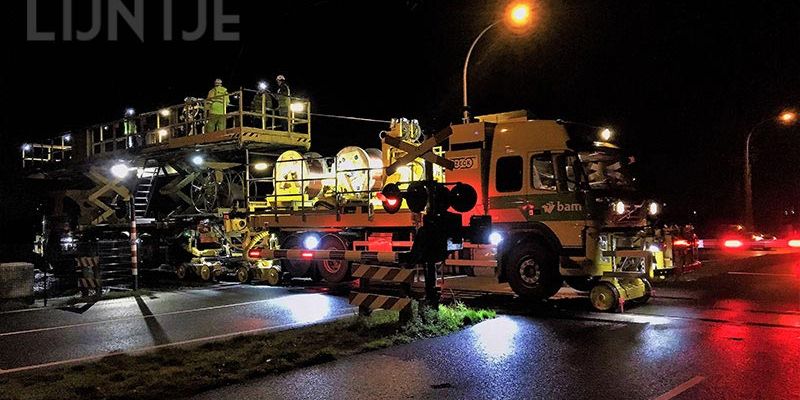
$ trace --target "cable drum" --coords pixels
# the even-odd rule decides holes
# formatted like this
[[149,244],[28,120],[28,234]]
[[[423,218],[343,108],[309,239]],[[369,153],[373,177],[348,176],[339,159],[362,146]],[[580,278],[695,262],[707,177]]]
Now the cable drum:
[[382,184],[383,164],[381,151],[377,149],[365,149],[355,146],[347,146],[337,153],[336,160],[336,176],[338,183],[337,191],[342,194],[342,198],[352,200],[365,200],[368,196],[368,191],[377,192],[380,188]]
[[310,198],[317,198],[323,190],[323,180],[328,174],[328,168],[326,163],[321,154],[314,152],[308,152],[303,155],[305,167],[308,174],[305,177],[306,182],[305,183],[304,191],[308,196]]

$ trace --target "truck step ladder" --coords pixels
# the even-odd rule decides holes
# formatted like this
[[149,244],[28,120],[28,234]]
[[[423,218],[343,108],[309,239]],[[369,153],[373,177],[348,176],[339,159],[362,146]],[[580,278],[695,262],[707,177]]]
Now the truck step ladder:
[[159,166],[148,166],[149,161],[147,161],[142,171],[142,176],[140,177],[134,193],[134,206],[135,216],[137,220],[146,218],[149,209],[149,205],[152,197],[155,181],[161,169]]

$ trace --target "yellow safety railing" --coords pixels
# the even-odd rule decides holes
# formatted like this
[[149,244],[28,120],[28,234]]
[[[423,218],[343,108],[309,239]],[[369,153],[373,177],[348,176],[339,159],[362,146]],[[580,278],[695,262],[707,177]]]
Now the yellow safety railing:
[[[148,112],[128,115],[121,119],[95,125],[74,131],[73,143],[23,144],[23,163],[62,161],[69,158],[61,153],[71,151],[73,146],[77,152],[76,159],[82,160],[123,150],[159,145],[166,143],[175,138],[210,133],[209,114],[205,104],[211,99],[187,97],[184,102]],[[224,130],[235,128],[243,132],[257,133],[261,132],[311,135],[311,107],[310,100],[243,89],[228,94],[229,102],[224,115]],[[47,153],[41,153],[42,149],[46,149]]]
[[29,143],[23,144],[21,148],[22,164],[24,168],[42,164],[62,163],[71,159],[72,153],[72,147],[70,144],[72,139],[71,134],[67,133],[59,137],[48,140],[47,143]]

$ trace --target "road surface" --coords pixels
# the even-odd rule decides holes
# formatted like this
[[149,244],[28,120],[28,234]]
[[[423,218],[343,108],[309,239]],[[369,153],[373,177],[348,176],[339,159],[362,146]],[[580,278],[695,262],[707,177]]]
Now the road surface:
[[656,297],[647,305],[612,314],[588,312],[588,299],[567,295],[533,310],[509,304],[507,314],[452,335],[408,344],[209,392],[196,398],[206,400],[225,398],[250,399],[427,399],[451,398],[566,399],[800,399],[800,280],[797,276],[800,256],[787,255],[755,258],[723,258],[709,264],[708,270],[690,279],[657,286]]
[[[626,398],[635,399],[800,398],[800,280],[796,276],[800,255],[756,252],[730,257],[724,254],[712,256],[702,272],[656,287],[656,296],[649,304],[612,314],[590,312],[586,296],[564,288],[555,300],[533,307],[519,303],[508,296],[466,298],[474,302],[499,307],[504,315],[450,336],[421,341],[210,392],[199,399],[239,398],[337,398],[393,399],[418,398]],[[40,309],[0,313],[0,375],[99,357],[112,353],[139,351],[309,324],[355,314],[344,297],[322,293],[319,288],[222,285],[216,287],[154,294],[149,297],[121,299],[57,309]],[[456,287],[457,280],[448,280],[447,284]]]
[[222,339],[238,334],[290,328],[298,325],[315,323],[355,314],[345,297],[327,295],[319,291],[296,288],[241,285],[219,285],[218,287],[171,292],[158,292],[148,297],[125,298],[59,308],[33,309],[0,313],[0,375],[73,361],[88,360],[117,352],[138,351],[202,341]]

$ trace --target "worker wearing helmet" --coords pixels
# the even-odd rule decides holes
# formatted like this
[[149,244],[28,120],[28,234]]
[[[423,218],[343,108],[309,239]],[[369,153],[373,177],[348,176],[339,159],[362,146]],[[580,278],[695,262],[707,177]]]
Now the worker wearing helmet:
[[280,130],[287,130],[288,126],[288,116],[291,92],[284,76],[279,74],[276,78],[277,88],[275,93],[277,98],[279,119],[276,120]]
[[227,90],[222,84],[222,79],[216,79],[214,88],[211,89],[208,93],[205,104],[205,110],[207,118],[206,132],[213,132],[226,129],[226,118],[227,108],[230,103],[230,98]]
[[284,76],[283,75],[279,75],[276,77],[276,81],[278,86],[276,92],[281,95],[283,95],[287,97],[291,96],[291,92],[289,87]]
[[267,82],[262,81],[257,84],[257,91],[251,102],[251,111],[261,116],[257,118],[257,126],[259,126],[263,129],[270,128],[275,128],[267,125],[274,125],[274,107],[273,103],[274,99],[274,94],[270,91]]

